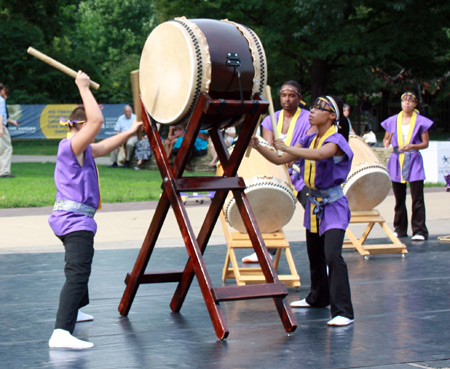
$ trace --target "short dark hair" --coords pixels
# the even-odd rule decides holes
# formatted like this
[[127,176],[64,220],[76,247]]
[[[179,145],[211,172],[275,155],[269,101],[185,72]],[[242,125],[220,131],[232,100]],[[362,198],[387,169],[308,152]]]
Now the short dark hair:
[[77,106],[72,112],[69,119],[73,121],[77,120],[80,121],[85,121],[86,119],[86,115],[84,106]]
[[290,85],[296,88],[298,91],[301,97],[302,93],[301,87],[299,83],[293,80],[290,80],[285,82],[281,85],[281,87],[286,85]]
[[4,84],[0,82],[0,90],[2,90],[6,87],[3,85]]

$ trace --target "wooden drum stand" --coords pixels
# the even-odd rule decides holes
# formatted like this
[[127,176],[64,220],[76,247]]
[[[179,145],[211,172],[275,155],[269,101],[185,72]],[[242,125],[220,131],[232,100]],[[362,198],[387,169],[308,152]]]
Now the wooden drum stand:
[[[285,298],[288,294],[286,286],[280,281],[269,255],[262,236],[244,191],[246,187],[243,179],[237,176],[237,170],[255,129],[259,116],[267,110],[269,104],[264,100],[219,100],[215,100],[203,92],[199,97],[187,127],[183,142],[172,167],[170,166],[154,122],[149,116],[143,104],[142,109],[144,126],[163,181],[163,191],[135,264],[131,274],[127,274],[125,281],[126,287],[119,306],[119,313],[124,316],[128,314],[140,283],[179,282],[169,307],[174,312],[179,312],[195,275],[197,279],[218,339],[225,339],[229,333],[219,302],[272,297],[286,332],[294,332],[297,326],[291,310]],[[214,287],[204,262],[203,255],[228,193],[231,189],[247,231],[259,260],[266,283],[242,286]],[[181,177],[194,146],[195,140],[203,123],[222,114],[228,116],[245,114],[245,119],[233,153],[229,156],[220,128],[210,128],[210,134],[224,171],[223,177]],[[189,257],[183,271],[145,272],[147,266],[170,206],[173,208]],[[195,235],[179,192],[216,191],[197,238]]]

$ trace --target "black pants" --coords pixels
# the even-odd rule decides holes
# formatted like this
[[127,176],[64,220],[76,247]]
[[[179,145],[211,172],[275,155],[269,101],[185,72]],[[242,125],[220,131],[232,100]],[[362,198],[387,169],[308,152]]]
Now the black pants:
[[[354,317],[347,266],[342,256],[342,249],[345,231],[338,229],[332,229],[327,231],[321,236],[317,233],[312,233],[306,229],[306,236],[307,250],[310,264],[311,286],[311,290],[306,298],[306,302],[314,307],[323,307],[331,305],[331,315],[333,318],[339,315],[353,320]],[[329,269],[329,272],[327,276],[327,264]]]
[[56,319],[55,329],[62,329],[73,333],[75,326],[78,310],[89,303],[88,284],[94,252],[93,244],[94,240],[94,233],[89,231],[76,231],[60,237],[65,247],[65,260],[66,264],[64,269],[66,280],[60,294],[59,306]]
[[[424,185],[423,181],[414,181],[409,183],[412,201],[412,212],[411,223],[413,235],[419,234],[425,236],[423,237],[428,238],[428,231],[425,222],[426,216],[425,212],[424,193],[423,191]],[[407,236],[408,224],[406,202],[407,184],[405,183],[392,182],[393,190],[395,198],[395,202],[394,229],[399,236]]]

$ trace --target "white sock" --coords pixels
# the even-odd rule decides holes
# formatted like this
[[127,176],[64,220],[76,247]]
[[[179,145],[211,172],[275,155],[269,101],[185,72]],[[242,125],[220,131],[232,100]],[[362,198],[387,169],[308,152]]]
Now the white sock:
[[71,335],[70,332],[62,329],[55,329],[49,341],[49,348],[58,348],[79,350],[91,348],[95,345],[93,343],[81,340]]
[[80,322],[93,321],[93,316],[85,313],[80,310],[78,310],[76,322]]

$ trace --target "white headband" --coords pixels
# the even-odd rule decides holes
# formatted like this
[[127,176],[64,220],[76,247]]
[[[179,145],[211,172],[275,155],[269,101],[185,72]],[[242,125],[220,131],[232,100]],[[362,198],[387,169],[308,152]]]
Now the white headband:
[[326,96],[326,97],[331,103],[332,104],[336,114],[336,122],[339,122],[340,118],[340,113],[337,105],[334,99],[330,96]]

